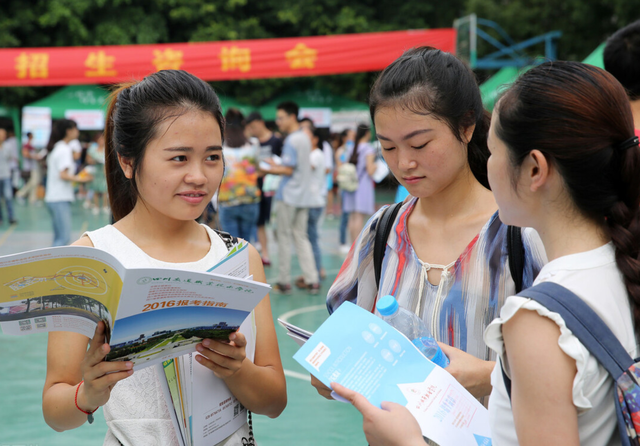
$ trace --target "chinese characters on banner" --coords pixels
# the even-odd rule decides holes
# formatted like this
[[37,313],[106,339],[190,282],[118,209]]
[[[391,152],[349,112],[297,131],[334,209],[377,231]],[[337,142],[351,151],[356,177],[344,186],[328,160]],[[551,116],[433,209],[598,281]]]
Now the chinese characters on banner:
[[0,86],[39,85],[68,85],[122,82],[140,78],[157,71],[167,69],[184,69],[206,81],[322,75],[381,70],[409,48],[426,45],[435,47],[448,52],[455,52],[455,29],[434,29],[310,37],[197,43],[180,43],[149,45],[0,49],[0,60],[11,62],[0,64]]

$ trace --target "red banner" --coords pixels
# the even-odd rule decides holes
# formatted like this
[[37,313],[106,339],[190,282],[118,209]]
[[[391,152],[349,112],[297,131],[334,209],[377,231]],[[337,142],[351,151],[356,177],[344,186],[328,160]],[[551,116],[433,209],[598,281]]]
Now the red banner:
[[415,46],[430,45],[451,53],[455,51],[455,29],[434,29],[310,37],[147,45],[104,46],[0,49],[0,86],[34,86],[88,84],[106,84],[141,78],[150,73],[165,69],[183,69],[207,81],[324,75],[381,70],[408,49]]

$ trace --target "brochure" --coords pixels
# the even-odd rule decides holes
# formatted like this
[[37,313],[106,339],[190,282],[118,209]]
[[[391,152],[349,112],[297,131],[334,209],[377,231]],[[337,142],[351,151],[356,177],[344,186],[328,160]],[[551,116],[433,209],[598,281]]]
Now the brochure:
[[278,322],[287,330],[286,334],[290,337],[300,346],[304,345],[309,338],[314,334],[297,326],[296,326],[282,319],[278,318]]
[[[161,365],[156,366],[156,370],[179,442],[183,446],[212,446],[222,441],[247,422],[247,411],[232,393],[223,381],[214,376],[212,372],[194,359],[193,354],[187,354],[164,361]],[[238,329],[245,337],[247,341],[245,350],[247,358],[253,362],[255,355],[256,325],[254,312],[251,312]],[[248,254],[242,256],[234,256],[217,266],[216,269],[239,275],[248,274]]]
[[[163,362],[156,370],[161,377],[160,381],[175,428],[182,446],[213,446],[225,439],[247,422],[247,411],[227,387],[223,380],[216,378],[211,371],[196,361],[192,353]],[[247,339],[246,356],[253,362],[255,355],[255,335],[256,331],[255,320],[252,312],[239,329]]]
[[364,395],[371,403],[379,407],[382,401],[390,401],[405,405],[418,421],[424,436],[436,442],[441,446],[491,446],[488,411],[447,372],[430,361],[404,336],[380,318],[349,302],[345,302],[331,315],[296,353],[294,359],[327,386],[332,382],[337,382]]
[[54,331],[72,331],[92,338],[98,321],[103,320],[107,327],[107,339],[112,349],[105,360],[112,361],[133,361],[135,370],[155,364],[195,350],[195,345],[203,338],[226,339],[239,328],[250,313],[266,295],[270,286],[248,279],[247,243],[241,243],[232,249],[226,257],[208,272],[197,272],[163,268],[125,268],[114,256],[95,248],[74,246],[43,249],[0,257],[0,327],[5,334],[16,335]]

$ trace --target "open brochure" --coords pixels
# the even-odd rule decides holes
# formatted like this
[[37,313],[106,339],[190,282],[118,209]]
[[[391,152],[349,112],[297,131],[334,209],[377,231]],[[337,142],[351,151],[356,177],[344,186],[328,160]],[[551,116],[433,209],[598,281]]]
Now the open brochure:
[[237,330],[270,289],[268,285],[250,280],[248,268],[248,252],[246,242],[241,242],[232,249],[229,254],[208,272],[196,272],[163,268],[125,268],[114,256],[95,248],[75,246],[44,249],[0,257],[0,326],[5,334],[18,335],[54,331],[70,331],[93,337],[97,321],[104,320],[107,326],[107,337],[111,350],[106,359],[110,361],[132,360],[136,370],[195,350],[195,345],[203,338],[224,339]]
[[[214,446],[232,434],[247,422],[247,411],[233,394],[222,380],[215,377],[212,371],[196,361],[193,354],[188,354],[162,362],[162,366],[156,366],[156,371],[161,377],[160,381],[179,442],[183,446]],[[247,338],[246,357],[253,362],[255,355],[255,346],[256,326],[253,314],[245,320],[239,330]]]
[[430,361],[404,336],[380,318],[349,302],[345,302],[331,315],[296,353],[294,359],[327,386],[332,382],[337,382],[364,395],[371,403],[379,407],[382,401],[396,402],[407,407],[417,420],[424,436],[433,440],[441,446],[491,446],[488,411],[447,372]]
[[[235,432],[247,422],[247,411],[221,379],[215,377],[212,371],[196,361],[192,353],[166,360],[155,367],[180,446],[211,446],[216,445]],[[248,256],[234,256],[235,248],[230,251],[230,257],[218,265],[216,270],[232,270],[234,275],[249,279]],[[246,357],[253,362],[255,355],[256,326],[254,312],[251,312],[238,329],[246,338],[247,344],[245,348]]]

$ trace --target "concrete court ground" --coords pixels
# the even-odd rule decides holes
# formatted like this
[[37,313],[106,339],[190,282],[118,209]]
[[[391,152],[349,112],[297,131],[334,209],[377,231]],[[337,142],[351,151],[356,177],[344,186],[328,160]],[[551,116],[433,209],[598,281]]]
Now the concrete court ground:
[[[95,422],[69,432],[57,433],[48,427],[44,421],[41,408],[42,390],[46,372],[46,335],[8,336],[0,333],[0,445],[50,446],[101,445],[107,428],[101,409],[96,413]],[[309,374],[291,358],[298,347],[285,333],[284,329],[276,323],[281,356],[286,373],[288,396],[288,405],[281,416],[273,420],[263,416],[254,416],[254,433],[260,446],[308,445],[319,446],[350,445],[367,445],[361,429],[362,418],[354,408],[346,404],[326,400],[318,395],[309,383]],[[321,231],[323,262],[328,274],[322,285],[321,294],[314,296],[297,290],[291,295],[285,296],[272,293],[271,298],[274,321],[280,317],[313,332],[328,316],[324,302],[326,294],[342,263],[343,257],[338,251],[338,220],[325,219]],[[50,246],[52,239],[50,218],[45,207],[16,205],[19,224],[10,228],[6,222],[0,227],[0,256]],[[96,216],[76,203],[73,207],[73,223],[72,240],[76,240],[83,231],[95,229],[109,223],[105,214]],[[276,282],[276,263],[265,271],[270,284]],[[382,191],[378,195],[378,203],[390,202],[392,191]],[[294,256],[292,263],[293,278],[300,274],[300,269]],[[277,260],[276,250],[274,245],[271,250]]]

